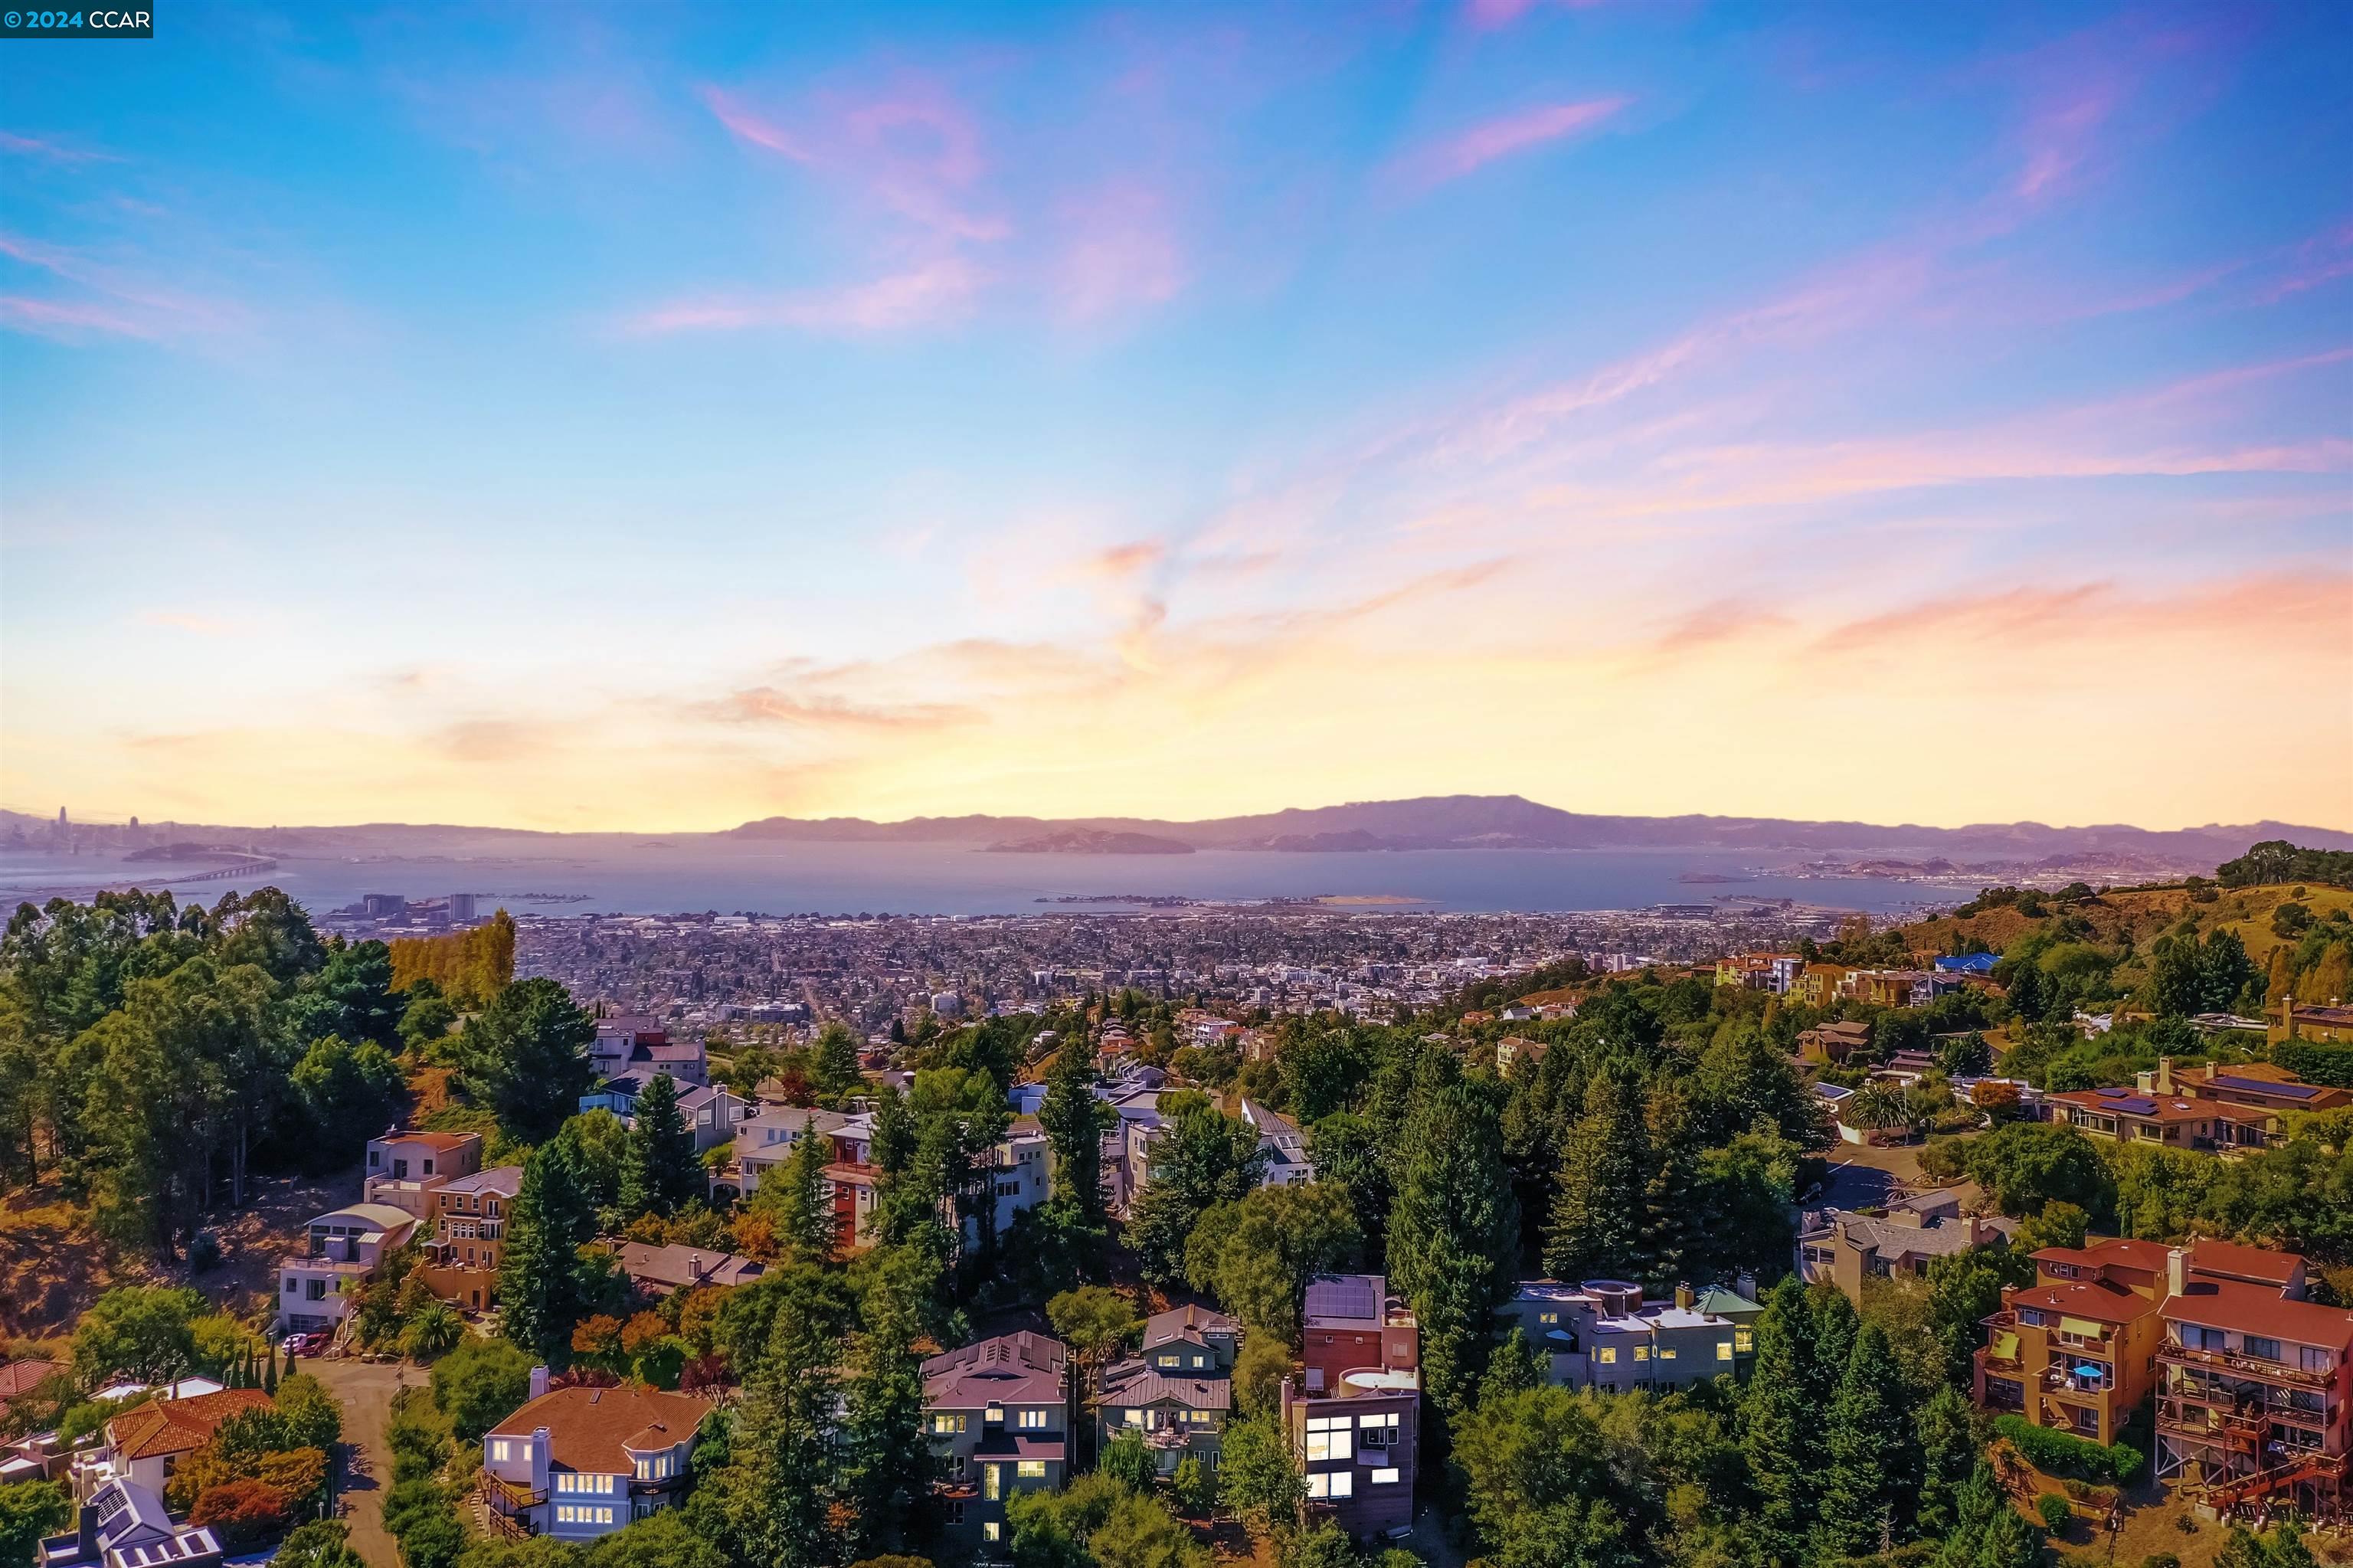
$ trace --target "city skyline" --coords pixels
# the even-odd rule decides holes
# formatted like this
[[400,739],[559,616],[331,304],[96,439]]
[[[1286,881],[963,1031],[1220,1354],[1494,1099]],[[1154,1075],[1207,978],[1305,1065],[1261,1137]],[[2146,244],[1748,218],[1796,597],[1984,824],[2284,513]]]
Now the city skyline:
[[438,821],[565,830],[693,831],[785,814],[1196,818],[1439,793],[1517,793],[1579,811],[1923,822],[2348,822],[2353,764],[2353,208],[2340,69],[2353,19],[2325,8],[1757,12],[1479,1],[1349,11],[803,11],[712,26],[638,12],[174,10],[151,44],[20,44],[0,113],[0,800],[33,811],[216,822]]

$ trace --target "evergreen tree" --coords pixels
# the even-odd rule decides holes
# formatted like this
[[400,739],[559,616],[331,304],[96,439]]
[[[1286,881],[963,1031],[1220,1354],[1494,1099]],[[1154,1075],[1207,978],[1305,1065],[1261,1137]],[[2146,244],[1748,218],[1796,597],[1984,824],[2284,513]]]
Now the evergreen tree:
[[811,1083],[821,1098],[835,1103],[864,1087],[864,1081],[860,1061],[860,1044],[856,1035],[840,1022],[829,1022],[821,1029],[815,1044]]
[[862,1294],[862,1331],[852,1340],[843,1446],[848,1485],[859,1518],[859,1555],[875,1555],[919,1546],[930,1535],[931,1486],[937,1466],[924,1430],[925,1410],[922,1360],[914,1346],[924,1332],[922,1308],[937,1291],[938,1261],[915,1249],[898,1246],[869,1255]]
[[791,1260],[797,1263],[831,1262],[839,1245],[830,1181],[825,1171],[832,1158],[832,1139],[816,1129],[813,1118],[807,1118],[786,1163],[767,1171],[752,1200],[754,1210],[775,1216],[778,1243]]
[[1079,1224],[1100,1228],[1108,1224],[1101,1152],[1101,1138],[1115,1119],[1112,1110],[1092,1093],[1096,1075],[1082,1044],[1075,1038],[1059,1050],[1038,1118],[1050,1142],[1053,1158],[1053,1188],[1055,1199],[1071,1203]]
[[707,1184],[692,1132],[680,1109],[676,1084],[668,1074],[657,1075],[638,1098],[634,1126],[630,1128],[619,1181],[619,1206],[627,1217],[651,1212],[667,1217],[707,1192]]
[[533,1143],[548,1139],[575,1109],[590,1076],[585,1050],[595,1037],[596,1023],[554,980],[535,977],[506,987],[468,1026],[459,1044],[459,1086],[477,1103],[491,1110],[509,1137]]
[[1564,1280],[1620,1277],[1637,1272],[1648,1175],[1648,1143],[1641,1103],[1636,1086],[1618,1072],[1598,1072],[1588,1085],[1582,1116],[1575,1122],[1561,1155],[1559,1181],[1546,1234],[1544,1264],[1548,1276]]
[[1768,1568],[1794,1568],[1803,1558],[1817,1495],[1817,1413],[1810,1365],[1812,1318],[1804,1284],[1793,1275],[1784,1277],[1769,1296],[1755,1332],[1756,1358],[1741,1413],[1742,1442],[1758,1505],[1751,1531],[1759,1562]]
[[1388,1246],[1389,1281],[1410,1304],[1419,1322],[1425,1386],[1441,1412],[1468,1402],[1484,1365],[1496,1308],[1511,1297],[1517,1270],[1520,1225],[1517,1203],[1504,1160],[1495,1083],[1464,1079],[1452,1056],[1430,1056],[1403,1140],[1404,1162],[1390,1218]]
[[1825,1449],[1827,1457],[1815,1537],[1815,1553],[1824,1560],[1865,1556],[1894,1545],[1899,1505],[1916,1492],[1915,1455],[1909,1428],[1907,1392],[1884,1330],[1875,1323],[1865,1323],[1856,1335],[1830,1411]]
[[905,1173],[917,1148],[918,1133],[906,1097],[887,1086],[881,1090],[874,1117],[870,1158],[885,1178],[896,1178]]
[[1162,1110],[1169,1129],[1153,1153],[1151,1178],[1131,1210],[1127,1225],[1128,1245],[1137,1253],[1141,1275],[1147,1283],[1163,1288],[1183,1277],[1185,1247],[1200,1216],[1219,1202],[1236,1200],[1255,1187],[1261,1160],[1255,1130],[1196,1094],[1174,1107],[1165,1099]]
[[1825,1415],[1832,1407],[1861,1328],[1861,1319],[1852,1301],[1842,1292],[1826,1286],[1805,1292],[1810,1321],[1809,1340],[1803,1351],[1807,1390],[1817,1415]]
[[1643,1195],[1644,1233],[1634,1261],[1640,1276],[1663,1289],[1692,1277],[1694,1254],[1705,1240],[1696,1233],[1694,1195],[1702,1190],[1696,1126],[1688,1097],[1669,1083],[1652,1090],[1645,1107],[1645,1130],[1650,1163]]
[[1913,1511],[1913,1533],[1925,1540],[1941,1540],[1956,1521],[1956,1494],[1973,1469],[1978,1451],[1972,1413],[1967,1397],[1949,1383],[1939,1387],[1915,1414],[1914,1427],[1920,1484]]
[[507,1206],[504,1253],[499,1285],[505,1335],[554,1365],[568,1360],[572,1331],[595,1302],[600,1271],[582,1257],[580,1249],[596,1235],[596,1213],[562,1143],[551,1143],[526,1157],[517,1194]]
[[772,1568],[826,1568],[848,1560],[843,1537],[849,1509],[839,1468],[841,1333],[849,1310],[847,1291],[838,1274],[798,1266],[776,1283],[777,1305],[765,1346],[756,1358],[727,1443],[728,1462],[708,1478],[709,1504],[735,1561]]
[[1930,1563],[1932,1568],[2034,1568],[2042,1554],[2031,1530],[2011,1507],[1989,1466],[1980,1461],[1955,1495],[1955,1522]]

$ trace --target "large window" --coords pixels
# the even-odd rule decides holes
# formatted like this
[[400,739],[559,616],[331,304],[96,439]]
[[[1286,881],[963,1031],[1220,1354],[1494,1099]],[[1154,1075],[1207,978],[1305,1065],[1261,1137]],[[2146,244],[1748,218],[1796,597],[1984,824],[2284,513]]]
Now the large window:
[[1043,1480],[1046,1476],[1046,1463],[1042,1460],[1021,1460],[1017,1462],[1017,1478],[1027,1480]]
[[1024,1409],[1018,1413],[1018,1426],[1022,1429],[1041,1430],[1049,1425],[1049,1412],[1043,1409]]
[[1350,1417],[1343,1416],[1309,1417],[1306,1424],[1306,1458],[1310,1461],[1348,1459],[1353,1457],[1350,1435]]
[[932,1432],[938,1435],[963,1434],[966,1429],[966,1416],[963,1414],[937,1413],[933,1417]]
[[2280,1344],[2276,1339],[2248,1334],[2242,1340],[2242,1353],[2250,1358],[2276,1361],[2281,1360]]
[[1305,1477],[1307,1495],[1310,1499],[1340,1499],[1353,1497],[1354,1471],[1344,1470],[1325,1473],[1311,1473]]

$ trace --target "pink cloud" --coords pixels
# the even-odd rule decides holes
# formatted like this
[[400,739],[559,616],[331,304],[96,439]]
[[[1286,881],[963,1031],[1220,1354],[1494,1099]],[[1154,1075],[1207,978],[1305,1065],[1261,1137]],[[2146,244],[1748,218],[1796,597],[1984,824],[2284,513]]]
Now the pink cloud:
[[1163,303],[1179,294],[1188,280],[1187,266],[1165,203],[1154,191],[1123,183],[1090,195],[1082,205],[1076,233],[1058,262],[1054,279],[1061,314],[1080,323],[1110,316],[1130,307]]
[[769,121],[754,113],[716,86],[707,86],[701,90],[702,100],[723,126],[740,139],[806,164],[816,162],[815,155],[797,140]]
[[73,164],[93,162],[119,163],[124,161],[116,154],[69,146],[55,141],[0,132],[0,153],[41,158],[58,163]]
[[1006,219],[967,201],[988,170],[977,123],[950,94],[925,80],[911,79],[882,93],[858,99],[822,94],[803,111],[800,124],[787,125],[713,86],[701,90],[705,104],[726,129],[742,140],[823,174],[859,197],[932,233],[962,241],[983,242],[1004,238],[1011,230]]
[[69,249],[7,233],[0,233],[0,255],[100,297],[93,299],[42,299],[23,295],[11,296],[7,317],[31,330],[83,329],[148,339],[160,339],[189,334],[227,332],[247,324],[248,313],[232,303],[161,288],[125,270]]
[[1489,164],[1599,125],[1625,109],[1631,101],[1624,96],[1545,105],[1487,121],[1443,141],[1409,153],[1395,165],[1407,185],[1420,191],[1468,175]]
[[91,332],[150,340],[156,335],[151,329],[121,314],[101,307],[14,295],[0,295],[0,324],[41,335],[72,338]]
[[854,335],[897,332],[931,324],[960,313],[978,290],[982,279],[978,270],[957,258],[944,258],[909,271],[842,287],[759,297],[728,296],[679,302],[656,309],[629,323],[631,330],[648,334],[691,331],[790,330],[821,334]]
[[[1508,26],[1536,7],[1542,0],[1468,0],[1465,14],[1470,25],[1476,29],[1488,30]],[[1583,9],[1600,4],[1602,0],[1556,0],[1569,8]]]

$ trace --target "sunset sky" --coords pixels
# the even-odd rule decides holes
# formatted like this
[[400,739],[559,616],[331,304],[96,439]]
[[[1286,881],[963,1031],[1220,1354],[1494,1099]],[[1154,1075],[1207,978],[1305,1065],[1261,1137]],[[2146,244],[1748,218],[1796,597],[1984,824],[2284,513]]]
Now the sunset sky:
[[1188,817],[1427,793],[1517,792],[1573,810],[1979,821],[2353,821],[2353,7],[1609,4],[1069,6],[239,5],[173,3],[153,42],[0,44],[0,803],[33,811],[269,824],[388,821],[686,831],[770,814],[1125,813]]

